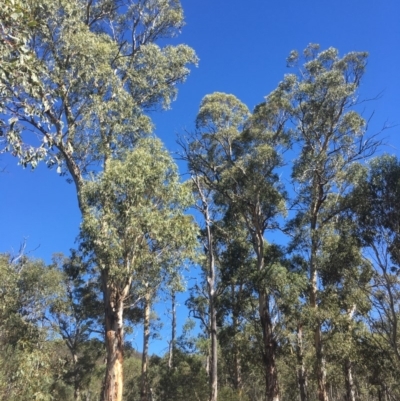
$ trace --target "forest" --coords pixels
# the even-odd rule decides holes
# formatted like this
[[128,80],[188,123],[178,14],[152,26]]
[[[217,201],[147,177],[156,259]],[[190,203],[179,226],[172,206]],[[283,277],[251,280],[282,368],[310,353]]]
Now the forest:
[[[199,61],[194,48],[175,42],[185,21],[180,0],[2,0],[0,11],[0,153],[13,155],[22,167],[34,169],[43,163],[72,184],[82,219],[76,246],[67,256],[55,249],[51,264],[27,254],[23,245],[18,253],[0,253],[0,400],[142,401],[400,401],[400,162],[396,155],[382,151],[387,124],[382,122],[380,131],[371,133],[359,94],[368,61],[367,52],[339,53],[339,49],[310,44],[301,52],[293,50],[286,61],[290,71],[252,111],[234,95],[217,91],[203,97],[192,128],[177,136],[179,155],[172,155],[154,131],[153,113],[169,108],[189,74]],[[161,292],[171,323],[166,354],[151,354],[148,346],[158,327],[153,305]],[[185,290],[184,269],[197,275],[196,284],[189,286],[185,303],[191,315],[182,329],[177,327],[176,296]],[[128,339],[132,332],[141,332],[144,347],[138,351]]]

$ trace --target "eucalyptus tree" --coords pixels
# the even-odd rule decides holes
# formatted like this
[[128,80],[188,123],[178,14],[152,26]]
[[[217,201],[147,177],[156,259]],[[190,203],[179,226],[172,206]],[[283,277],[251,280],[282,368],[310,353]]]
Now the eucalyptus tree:
[[[85,182],[91,175],[107,169],[112,160],[121,157],[127,149],[134,147],[138,137],[151,132],[152,124],[145,111],[168,107],[177,94],[177,84],[185,80],[189,72],[187,65],[197,62],[193,49],[183,45],[160,47],[157,42],[175,36],[183,25],[183,13],[179,0],[61,0],[57,2],[50,0],[28,0],[23,4],[34,23],[24,25],[24,43],[17,55],[14,73],[10,75],[3,71],[0,75],[1,100],[0,109],[0,123],[5,142],[5,149],[17,157],[22,165],[34,167],[41,161],[56,167],[59,174],[68,176],[75,186],[79,207],[83,216],[90,215],[90,208],[84,197]],[[20,2],[7,1],[11,21],[18,15]],[[0,66],[8,65],[14,52],[6,51],[0,55]],[[118,336],[111,324],[106,335],[107,343]],[[28,72],[23,68],[25,51],[30,57]],[[7,46],[8,37],[2,25],[2,46]],[[119,399],[107,384],[109,391],[107,400]],[[106,303],[105,310],[111,310],[112,306]],[[104,241],[101,250],[109,245]],[[117,394],[123,394],[121,389],[115,390]]]
[[273,256],[272,248],[265,239],[267,232],[277,228],[277,218],[285,214],[285,202],[286,194],[279,177],[278,169],[284,165],[283,154],[289,145],[285,124],[288,118],[288,113],[281,106],[281,98],[286,89],[278,86],[276,90],[266,97],[266,101],[256,107],[252,115],[245,125],[237,145],[234,163],[224,178],[225,196],[229,203],[229,207],[241,216],[248,233],[255,257],[254,273],[251,277],[253,287],[257,295],[258,301],[258,311],[263,337],[263,358],[266,382],[266,400],[275,401],[280,400],[278,374],[276,366],[276,354],[279,341],[274,320],[278,311],[278,306],[279,282],[284,275],[285,268],[278,263]]
[[[34,77],[37,66],[27,44],[30,37],[30,30],[37,25],[38,21],[32,14],[32,9],[35,5],[19,0],[3,0],[0,12],[0,52],[2,60],[0,67],[0,108],[6,97],[5,89],[6,91],[5,81],[13,81],[19,84],[25,84]],[[0,129],[2,129],[4,124],[3,120]]]
[[[325,244],[329,241],[332,225],[340,212],[345,207],[343,199],[363,169],[357,162],[373,154],[378,144],[373,137],[365,138],[367,123],[353,108],[357,101],[357,91],[364,73],[368,54],[364,52],[352,52],[340,58],[336,49],[332,48],[318,53],[319,49],[318,45],[309,45],[304,52],[305,62],[298,75],[292,74],[286,75],[282,83],[287,88],[286,107],[292,115],[294,147],[300,151],[293,164],[292,177],[297,197],[295,201],[299,211],[292,222],[294,241],[298,248],[304,250],[308,265],[309,292],[306,299],[313,318],[312,326],[316,356],[315,374],[317,378],[319,401],[327,401],[324,344],[321,328],[325,320],[320,306],[324,288],[321,279],[321,266],[323,259],[328,257],[323,251]],[[298,53],[293,51],[288,60],[293,65],[298,59]]]
[[102,323],[103,308],[100,298],[100,290],[97,278],[92,266],[87,266],[91,261],[86,261],[77,251],[73,250],[69,258],[60,253],[53,256],[53,266],[60,275],[60,290],[58,296],[52,300],[46,318],[53,332],[62,339],[70,355],[66,359],[63,378],[65,383],[72,385],[74,392],[74,401],[80,401],[84,396],[84,387],[88,387],[98,359],[104,356],[104,349],[99,338],[104,337],[104,329]]
[[[180,143],[183,149],[183,158],[188,162],[193,186],[193,191],[197,200],[197,209],[203,218],[205,226],[202,235],[202,240],[205,254],[204,260],[207,291],[206,300],[207,298],[208,312],[197,301],[197,311],[196,316],[202,319],[204,325],[208,330],[211,342],[209,379],[210,383],[210,401],[216,401],[218,396],[218,350],[217,327],[217,299],[219,295],[218,284],[218,271],[216,249],[216,223],[223,214],[223,209],[217,205],[215,199],[219,195],[215,185],[220,180],[220,175],[225,167],[227,157],[232,154],[232,148],[234,137],[239,135],[238,126],[242,124],[249,114],[247,107],[239,102],[233,95],[229,96],[222,93],[217,93],[206,96],[202,101],[196,121],[197,134],[193,135],[186,144],[182,139]],[[218,113],[219,120],[214,122],[209,118],[214,109],[215,117]],[[203,129],[211,123],[210,129]],[[203,318],[208,315],[208,322]],[[192,302],[193,308],[196,302]]]
[[[88,1],[80,0],[54,2],[46,0],[25,2],[30,8],[30,14],[36,23],[28,30],[27,51],[34,59],[31,63],[38,66],[37,74],[25,76],[23,71],[13,80],[2,74],[1,81],[3,100],[1,120],[8,150],[18,157],[23,165],[35,166],[42,159],[49,165],[57,165],[59,172],[69,174],[75,183],[80,207],[84,212],[84,203],[81,198],[84,179],[90,171],[96,171],[123,148],[132,146],[137,136],[151,130],[151,122],[142,112],[159,107],[167,107],[177,94],[176,84],[185,80],[188,73],[187,64],[195,62],[196,58],[192,49],[184,45],[159,47],[155,42],[160,39],[174,36],[183,24],[183,14],[178,0],[109,1],[105,0]],[[2,54],[2,64],[9,61],[7,54]]]
[[245,226],[238,215],[232,214],[228,211],[221,222],[218,222],[218,230],[217,243],[219,251],[218,258],[220,268],[221,294],[219,300],[219,315],[218,319],[220,327],[219,332],[219,343],[221,351],[221,359],[233,388],[233,392],[240,400],[245,385],[243,377],[244,366],[249,364],[243,354],[247,344],[245,331],[252,311],[254,296],[252,287],[249,283],[249,278],[252,274],[254,263],[251,246]]
[[[337,217],[337,221],[329,227],[330,233],[327,233],[321,246],[320,266],[320,282],[324,289],[319,298],[320,315],[324,322],[324,341],[327,360],[339,372],[343,371],[344,386],[345,399],[349,401],[356,401],[356,389],[354,376],[359,364],[358,359],[357,342],[362,341],[366,330],[365,321],[371,309],[371,303],[367,296],[371,283],[372,272],[371,263],[363,257],[360,238],[356,233],[354,219],[345,214]],[[329,378],[331,382],[338,378],[331,374]]]
[[279,388],[275,361],[277,342],[274,331],[272,314],[273,304],[268,284],[274,273],[265,262],[267,245],[264,236],[267,230],[274,228],[277,216],[284,212],[284,191],[280,184],[277,170],[283,163],[281,153],[287,144],[285,125],[289,113],[280,104],[285,88],[280,87],[268,96],[265,103],[259,105],[252,116],[247,107],[232,95],[217,93],[207,96],[203,99],[196,121],[197,133],[190,141],[187,152],[190,169],[200,175],[204,184],[212,193],[213,202],[225,213],[229,211],[243,221],[255,254],[257,278],[253,281],[258,300],[258,310],[263,336],[264,347],[263,351],[266,382],[266,396],[268,400],[279,400]]
[[17,260],[11,261],[9,255],[1,254],[0,259],[0,300],[1,304],[0,313],[0,398],[10,400],[30,400],[35,399],[50,400],[52,380],[61,370],[61,366],[54,362],[54,348],[49,340],[52,334],[50,328],[46,323],[46,313],[52,301],[60,292],[59,282],[60,278],[58,271],[47,267],[41,260],[34,260],[22,255]]
[[400,229],[400,161],[394,156],[384,155],[371,160],[368,173],[360,182],[353,194],[353,211],[356,215],[357,233],[360,237],[365,251],[365,256],[373,263],[374,270],[370,295],[373,306],[370,316],[371,346],[382,350],[382,355],[387,355],[389,364],[393,372],[400,373],[400,255],[399,251]]
[[165,258],[165,252],[172,249],[166,249],[174,245],[170,243],[166,246],[166,242],[150,242],[149,249],[155,260],[151,263],[146,263],[139,268],[140,272],[138,276],[140,282],[135,289],[136,293],[142,293],[141,300],[143,307],[143,337],[142,360],[141,383],[141,400],[146,401],[151,398],[149,378],[148,379],[149,365],[149,347],[151,335],[151,330],[152,308],[158,294],[162,289],[172,297],[173,310],[172,313],[172,337],[169,346],[169,366],[172,370],[173,362],[173,355],[175,346],[176,324],[175,296],[176,292],[184,290],[181,274],[181,269],[186,261],[184,261],[185,256],[195,257],[192,247],[184,250],[179,247]]
[[109,400],[113,399],[120,400],[122,396],[122,372],[123,352],[124,308],[126,301],[135,296],[146,296],[149,286],[157,286],[163,275],[173,276],[176,268],[187,258],[192,257],[196,244],[197,229],[190,216],[183,214],[193,201],[190,188],[180,183],[176,165],[159,140],[149,138],[138,140],[134,150],[126,152],[125,157],[108,161],[108,169],[95,180],[86,183],[83,195],[89,209],[85,216],[81,227],[83,244],[87,252],[92,252],[100,273],[105,309],[105,320],[107,364],[104,399]]

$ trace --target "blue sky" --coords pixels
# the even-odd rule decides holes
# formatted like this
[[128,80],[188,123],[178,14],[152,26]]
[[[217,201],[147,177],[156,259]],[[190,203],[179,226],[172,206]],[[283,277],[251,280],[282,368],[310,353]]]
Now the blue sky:
[[[291,72],[286,66],[286,58],[292,49],[302,50],[310,43],[319,43],[322,49],[336,46],[342,55],[350,51],[368,51],[370,55],[366,73],[360,91],[360,99],[373,98],[382,93],[380,99],[365,103],[365,117],[374,113],[369,132],[375,133],[387,122],[393,125],[400,123],[400,3],[395,0],[338,0],[334,1],[312,0],[283,0],[279,1],[257,0],[182,0],[187,22],[180,36],[174,39],[172,43],[186,43],[195,49],[200,60],[198,68],[194,68],[186,83],[179,88],[178,98],[169,111],[154,114],[157,135],[161,137],[171,151],[177,151],[176,135],[193,129],[193,124],[201,99],[207,94],[217,91],[234,94],[251,109],[274,89],[285,73]],[[28,253],[49,262],[53,252],[67,252],[73,245],[78,231],[80,219],[74,187],[58,176],[55,170],[48,170],[43,164],[34,171],[17,166],[17,160],[3,154],[0,158],[0,169],[6,169],[0,176],[1,205],[0,212],[0,252],[17,252],[21,242],[26,239]],[[383,151],[399,155],[400,141],[400,125],[384,132],[388,145]],[[152,349],[155,353],[166,348],[166,344],[158,341],[153,343]],[[186,313],[181,306],[180,323],[185,320]]]

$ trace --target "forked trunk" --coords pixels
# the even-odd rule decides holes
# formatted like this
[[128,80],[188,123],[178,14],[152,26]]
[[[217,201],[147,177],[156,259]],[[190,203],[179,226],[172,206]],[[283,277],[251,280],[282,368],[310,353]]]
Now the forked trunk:
[[277,345],[273,329],[273,325],[270,313],[269,302],[270,302],[268,294],[263,293],[259,293],[259,310],[261,323],[263,332],[264,352],[264,361],[266,385],[266,401],[280,401],[279,392],[278,375],[276,365],[276,351]]
[[105,311],[105,338],[107,357],[106,373],[102,397],[102,401],[122,401],[123,387],[123,303],[123,299],[116,288],[112,284],[108,283],[108,272],[103,270],[102,274]]

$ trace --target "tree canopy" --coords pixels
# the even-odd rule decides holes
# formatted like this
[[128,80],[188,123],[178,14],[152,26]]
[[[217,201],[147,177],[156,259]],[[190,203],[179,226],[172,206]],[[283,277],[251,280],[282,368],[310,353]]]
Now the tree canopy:
[[[252,111],[234,95],[216,91],[203,97],[191,132],[178,140],[188,175],[182,177],[171,154],[153,133],[152,112],[170,108],[197,57],[193,49],[175,40],[185,22],[180,0],[4,0],[0,12],[0,118],[1,152],[10,152],[25,167],[45,163],[74,184],[82,218],[77,249],[68,256],[56,254],[49,265],[25,255],[0,255],[0,395],[11,400],[67,400],[138,401],[195,399],[201,401],[317,401],[394,401],[400,398],[400,354],[399,213],[400,163],[394,155],[377,156],[381,138],[368,132],[368,121],[359,110],[359,90],[367,65],[367,52],[351,52],[341,56],[336,48],[321,49],[312,43],[301,54],[293,50],[286,61],[293,70]],[[171,335],[168,354],[150,356],[148,347],[152,330],[152,306],[163,291],[171,302]],[[183,267],[196,268],[187,304],[191,317],[200,321],[200,330],[189,320],[179,336],[176,324],[177,292],[184,288]],[[127,335],[143,324],[143,353],[135,352]]]

